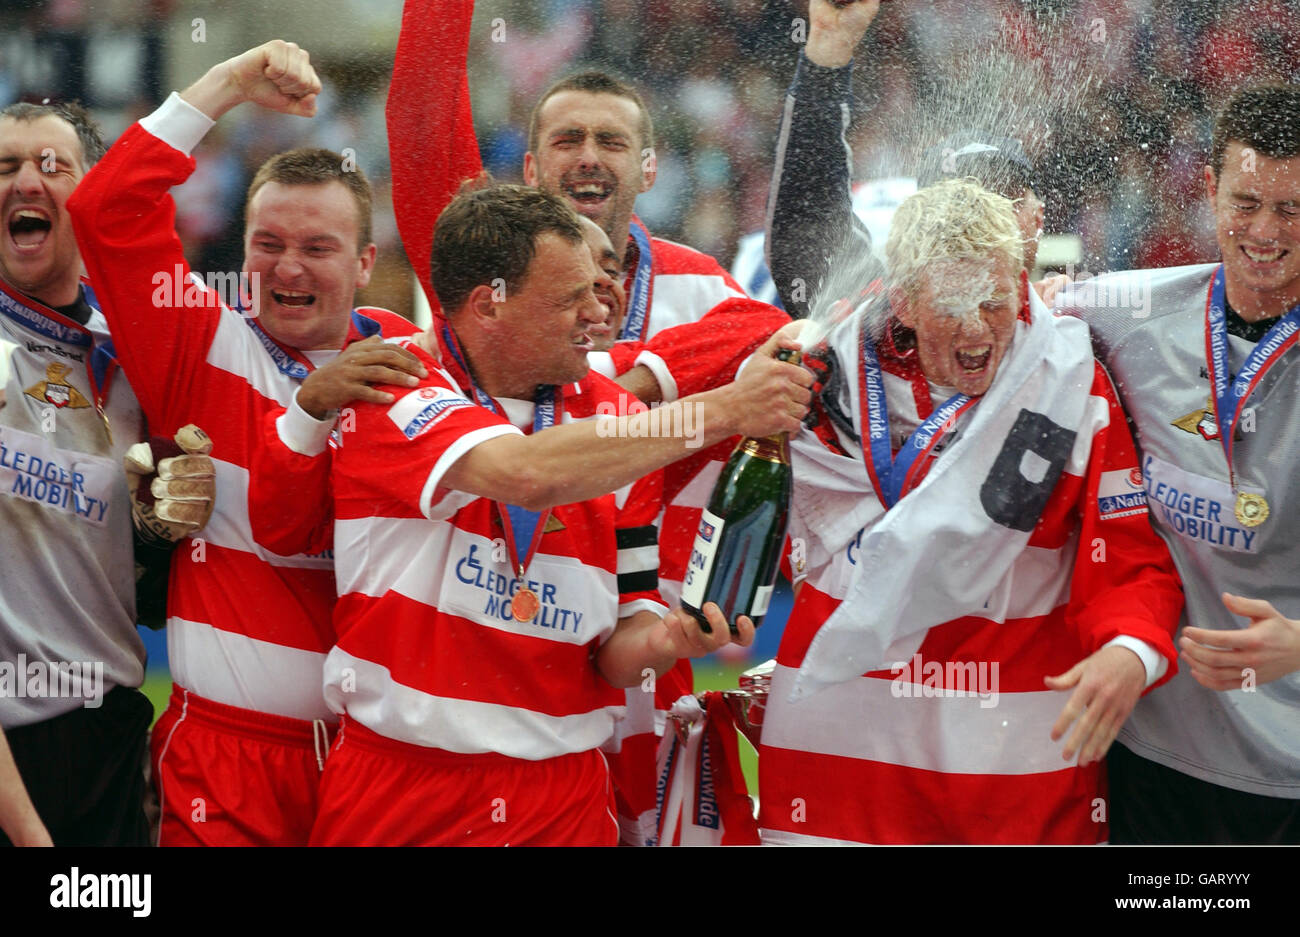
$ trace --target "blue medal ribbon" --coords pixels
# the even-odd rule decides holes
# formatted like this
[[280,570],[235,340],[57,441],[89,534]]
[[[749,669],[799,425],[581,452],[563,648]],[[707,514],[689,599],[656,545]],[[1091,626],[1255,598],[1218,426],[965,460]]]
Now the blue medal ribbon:
[[294,380],[301,381],[307,377],[311,370],[308,365],[299,360],[286,350],[262,329],[254,318],[244,318],[245,322],[253,331],[258,340],[263,346],[275,366],[281,373]]
[[628,233],[636,245],[638,256],[629,294],[627,310],[618,340],[644,340],[653,286],[653,264],[650,237],[647,230],[639,220],[634,217]]
[[[540,544],[545,521],[551,514],[550,507],[544,511],[532,511],[516,505],[498,503],[497,507],[506,535],[506,541],[513,567],[517,570],[522,581],[523,574]],[[444,320],[441,329],[442,341],[462,371],[478,404],[506,419],[504,409],[475,383],[453,332]],[[541,385],[537,389],[534,399],[534,434],[556,424],[559,418],[560,405],[556,387],[552,385]]]
[[1277,321],[1251,351],[1234,381],[1229,379],[1228,341],[1226,327],[1226,295],[1224,269],[1222,263],[1215,272],[1207,300],[1206,317],[1207,368],[1209,372],[1216,423],[1228,466],[1231,487],[1236,490],[1232,460],[1233,436],[1248,398],[1265,374],[1300,338],[1300,303],[1291,309]]
[[891,450],[888,409],[882,372],[874,344],[864,329],[862,337],[862,365],[859,384],[860,396],[862,441],[865,463],[876,493],[886,509],[892,508],[913,484],[915,471],[941,438],[954,428],[957,417],[977,401],[968,395],[958,393],[948,399],[917,427],[894,457]]

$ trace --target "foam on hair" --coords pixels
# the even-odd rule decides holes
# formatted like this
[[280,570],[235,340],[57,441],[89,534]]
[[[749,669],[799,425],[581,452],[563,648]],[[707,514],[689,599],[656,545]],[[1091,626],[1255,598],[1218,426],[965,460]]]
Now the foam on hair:
[[885,250],[891,285],[907,290],[914,289],[924,271],[938,263],[1002,256],[1016,269],[1023,265],[1024,250],[1021,232],[1016,222],[1011,201],[984,188],[970,177],[944,180],[917,192],[904,201],[894,216]]

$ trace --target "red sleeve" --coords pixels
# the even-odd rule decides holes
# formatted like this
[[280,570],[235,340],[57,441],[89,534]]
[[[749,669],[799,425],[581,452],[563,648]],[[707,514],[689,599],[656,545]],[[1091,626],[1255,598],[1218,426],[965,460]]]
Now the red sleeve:
[[623,375],[635,366],[637,356],[648,346],[643,341],[618,341],[608,350],[614,370],[614,376]]
[[499,435],[520,432],[505,419],[467,399],[431,357],[418,346],[409,343],[405,346],[422,360],[430,374],[414,389],[389,385],[378,388],[394,395],[392,404],[359,403],[355,408],[355,423],[349,431],[340,426],[340,445],[334,453],[333,489],[338,520],[375,516],[444,518],[477,496],[452,491],[436,484],[449,467],[477,444]]
[[[308,455],[291,446],[280,428],[287,408],[274,407],[263,418],[258,440],[251,453],[248,490],[250,523],[254,539],[263,547],[279,555],[314,554],[329,548],[333,541],[333,501],[330,490],[334,440],[320,453]],[[390,311],[376,307],[359,307],[357,311],[379,323],[384,337],[412,336],[416,330],[414,324]],[[353,431],[356,420],[356,409],[351,404],[341,410],[337,423],[338,435]]]
[[190,406],[204,371],[202,367],[222,313],[217,293],[191,284],[180,240],[174,229],[175,209],[169,189],[186,181],[196,164],[190,158],[135,124],[127,130],[76,188],[67,203],[82,258],[113,338],[116,355],[155,434],[168,435],[189,419]]
[[731,299],[717,305],[698,321],[673,327],[656,334],[645,347],[664,360],[677,385],[679,398],[718,387],[731,381],[742,362],[756,350],[777,330],[791,321],[786,312],[764,303],[749,299]]
[[1110,421],[1094,436],[1087,474],[1079,501],[1080,537],[1072,579],[1067,621],[1076,629],[1086,653],[1093,653],[1118,635],[1130,635],[1150,643],[1168,662],[1168,670],[1155,687],[1169,679],[1177,671],[1176,654],[1172,640],[1184,603],[1182,588],[1166,545],[1151,526],[1134,443],[1108,375],[1098,363],[1091,395],[1106,400]]
[[438,307],[430,276],[432,240],[436,219],[464,181],[478,175],[482,166],[474,132],[467,79],[466,61],[473,0],[406,0],[386,107],[392,179],[392,195],[397,223],[406,254],[435,311]]
[[259,442],[252,450],[248,491],[248,515],[253,536],[259,545],[272,552],[284,556],[319,553],[332,545],[333,507],[330,495],[330,474],[332,466],[332,447],[328,446],[319,454],[312,456],[293,451],[281,438],[278,429],[278,420],[285,412],[285,408],[273,408],[263,418]]

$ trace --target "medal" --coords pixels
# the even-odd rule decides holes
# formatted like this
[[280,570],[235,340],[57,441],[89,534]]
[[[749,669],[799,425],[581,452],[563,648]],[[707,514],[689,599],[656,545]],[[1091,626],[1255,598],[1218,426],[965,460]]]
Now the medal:
[[[522,584],[512,598],[510,607],[513,618],[520,623],[530,622],[537,614],[540,609],[540,601],[535,592]],[[522,582],[524,571],[522,566],[519,570],[519,576]]]
[[1245,527],[1258,527],[1269,517],[1269,507],[1263,495],[1240,491],[1236,483],[1232,459],[1233,436],[1248,398],[1266,373],[1300,338],[1300,305],[1291,309],[1276,322],[1250,352],[1235,379],[1229,379],[1228,339],[1226,329],[1226,291],[1223,265],[1216,270],[1207,298],[1206,317],[1206,352],[1214,417],[1228,465],[1229,485],[1237,495],[1234,511],[1237,520]]
[[1269,507],[1265,498],[1261,495],[1245,492],[1238,492],[1234,510],[1237,520],[1246,527],[1257,527],[1266,521],[1269,515]]

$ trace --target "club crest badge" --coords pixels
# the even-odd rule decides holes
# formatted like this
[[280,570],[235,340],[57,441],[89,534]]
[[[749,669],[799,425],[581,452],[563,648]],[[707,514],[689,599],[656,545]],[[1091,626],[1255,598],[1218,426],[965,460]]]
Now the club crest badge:
[[25,394],[41,401],[47,402],[59,409],[66,407],[75,409],[88,407],[90,404],[86,397],[66,380],[72,369],[61,362],[52,362],[46,366],[46,379],[26,389]]
[[[1205,440],[1215,441],[1221,437],[1215,419],[1212,401],[1208,397],[1204,408],[1196,410],[1170,421],[1172,425],[1190,434],[1200,434]],[[1241,439],[1241,432],[1239,428],[1234,435],[1234,439]]]

